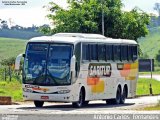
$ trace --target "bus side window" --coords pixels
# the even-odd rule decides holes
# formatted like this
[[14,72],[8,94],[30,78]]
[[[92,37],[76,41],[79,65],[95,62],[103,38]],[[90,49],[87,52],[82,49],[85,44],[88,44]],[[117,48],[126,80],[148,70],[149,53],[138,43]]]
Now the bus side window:
[[121,60],[124,61],[122,60],[127,61],[128,59],[128,46],[126,45],[121,45]]
[[75,49],[75,53],[77,65],[78,69],[77,67],[78,72],[80,69],[80,61],[81,57],[80,59],[81,55],[81,43],[77,43],[79,44],[76,44]]
[[133,60],[133,57],[132,46],[128,46],[128,60],[131,61]]
[[106,48],[104,44],[99,44],[98,47],[98,60],[102,60],[105,61],[106,57],[105,58],[106,54]]
[[106,61],[109,60],[113,60],[113,45],[106,45]]
[[97,52],[98,54],[97,49],[97,44],[90,44],[90,48],[91,60],[98,60],[98,55]]
[[115,45],[113,46],[114,52],[114,60],[116,61],[117,60],[121,60],[121,52],[120,45]]
[[133,49],[133,61],[135,61],[138,57],[138,55],[137,46],[133,46],[132,51]]
[[90,60],[90,51],[89,53],[90,49],[89,51],[89,45],[87,44],[83,44],[82,47],[82,60]]

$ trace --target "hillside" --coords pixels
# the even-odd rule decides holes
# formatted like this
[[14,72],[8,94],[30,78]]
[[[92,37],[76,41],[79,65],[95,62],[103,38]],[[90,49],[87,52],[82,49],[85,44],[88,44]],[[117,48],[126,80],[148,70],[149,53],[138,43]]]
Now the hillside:
[[23,53],[24,53],[26,42],[27,40],[20,39],[8,38],[4,38],[0,37],[0,61],[3,59],[11,57],[16,57],[18,54]]
[[[0,61],[5,58],[14,57],[21,53],[24,53],[26,42],[28,40],[20,39],[10,38],[6,38],[0,37]],[[155,58],[155,57],[158,52],[159,49],[160,51],[160,27],[155,27],[157,28],[152,29],[154,28],[151,29],[149,34],[145,37],[144,38],[140,38],[138,41],[142,50],[143,54],[147,54],[150,57]]]
[[0,37],[14,38],[23,39],[31,39],[29,38],[36,37],[44,35],[43,34],[33,31],[18,30],[6,29],[0,29]]
[[149,34],[145,37],[138,40],[143,53],[143,54],[147,54],[150,58],[155,58],[155,57],[158,52],[159,49],[160,51],[160,27],[158,27],[154,28],[150,29],[150,30]]

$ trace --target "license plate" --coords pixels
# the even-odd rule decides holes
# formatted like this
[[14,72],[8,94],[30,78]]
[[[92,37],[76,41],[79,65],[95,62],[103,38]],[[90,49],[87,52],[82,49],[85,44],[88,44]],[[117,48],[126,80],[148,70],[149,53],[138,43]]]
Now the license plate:
[[45,100],[50,98],[48,97],[50,96],[41,96],[41,99],[45,99]]

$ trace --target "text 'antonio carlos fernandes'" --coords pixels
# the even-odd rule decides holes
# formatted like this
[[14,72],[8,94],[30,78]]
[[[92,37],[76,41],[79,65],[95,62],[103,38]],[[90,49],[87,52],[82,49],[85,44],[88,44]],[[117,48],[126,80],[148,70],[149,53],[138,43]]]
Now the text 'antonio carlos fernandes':
[[155,115],[153,114],[96,114],[98,115],[94,115],[93,119],[102,120],[159,120],[160,116],[160,115],[156,114]]

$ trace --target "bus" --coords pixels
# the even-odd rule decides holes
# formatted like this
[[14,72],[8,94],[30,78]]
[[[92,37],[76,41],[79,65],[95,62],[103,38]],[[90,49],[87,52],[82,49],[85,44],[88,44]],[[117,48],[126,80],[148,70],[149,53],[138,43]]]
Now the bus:
[[21,54],[17,56],[15,64],[15,69],[19,69],[20,65],[20,61],[23,56],[24,59],[22,76],[23,90],[23,96],[24,100],[34,101],[35,107],[43,107],[44,102],[71,102],[74,107],[82,107],[86,105],[93,100],[104,100],[108,104],[124,104],[127,97],[134,97],[136,92],[136,86],[138,75],[138,44],[134,40],[120,39],[116,39],[108,38],[102,35],[96,34],[72,33],[58,33],[52,36],[48,36],[36,37],[29,40],[26,46],[25,54]]

